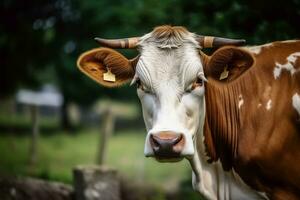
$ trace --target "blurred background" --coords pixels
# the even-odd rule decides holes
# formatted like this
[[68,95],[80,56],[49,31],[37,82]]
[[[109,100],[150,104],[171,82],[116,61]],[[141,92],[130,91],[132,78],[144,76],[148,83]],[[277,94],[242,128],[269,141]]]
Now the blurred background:
[[[164,24],[185,26],[192,32],[202,34],[233,38],[245,38],[248,45],[256,45],[278,40],[299,38],[300,30],[300,0],[253,0],[249,1],[227,0],[220,1],[210,0],[189,1],[184,0],[44,0],[2,0],[0,10],[0,124],[0,176],[10,177],[15,176],[28,176],[67,183],[72,183],[72,168],[77,165],[88,164],[103,164],[115,167],[124,179],[152,189],[151,195],[145,195],[139,199],[166,199],[176,193],[178,199],[196,199],[200,197],[191,190],[191,169],[186,161],[169,164],[161,164],[152,159],[145,158],[143,154],[145,131],[140,108],[135,88],[127,86],[114,89],[103,88],[78,71],[76,64],[76,60],[80,53],[98,46],[93,40],[95,36],[109,38],[140,36],[151,31],[153,27]],[[129,59],[138,54],[135,50],[121,50]]]

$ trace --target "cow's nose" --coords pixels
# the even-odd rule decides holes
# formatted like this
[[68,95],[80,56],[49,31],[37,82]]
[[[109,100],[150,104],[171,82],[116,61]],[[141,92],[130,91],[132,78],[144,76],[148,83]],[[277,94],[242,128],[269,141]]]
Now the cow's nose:
[[170,158],[179,157],[184,147],[184,139],[183,134],[180,134],[168,131],[165,131],[154,134],[151,134],[150,138],[150,142],[155,155],[156,156],[160,158]]

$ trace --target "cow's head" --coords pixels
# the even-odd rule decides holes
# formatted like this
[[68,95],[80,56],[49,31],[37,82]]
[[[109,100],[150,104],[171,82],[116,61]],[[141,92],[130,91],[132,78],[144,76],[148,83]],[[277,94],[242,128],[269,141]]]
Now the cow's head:
[[[108,48],[99,48],[88,51],[81,55],[77,64],[80,70],[88,76],[102,85],[109,87],[116,87],[128,82],[137,87],[137,93],[142,105],[143,115],[147,131],[144,152],[146,156],[152,156],[161,161],[178,161],[185,157],[191,157],[194,153],[194,139],[197,132],[202,125],[205,113],[204,92],[204,82],[206,81],[204,69],[204,65],[209,62],[204,61],[204,56],[200,50],[206,47],[219,47],[225,45],[239,45],[244,43],[244,40],[235,40],[213,37],[201,36],[188,32],[185,28],[181,27],[162,26],[156,28],[150,33],[138,38],[131,38],[115,40],[95,39],[103,46],[114,48],[137,48],[139,52],[139,56],[133,59],[129,60],[116,51]],[[206,59],[213,60],[214,65],[218,65],[218,59]],[[222,53],[216,56],[224,59]],[[210,71],[213,77],[217,72]],[[223,68],[227,63],[221,63]],[[229,58],[226,62],[230,62]]]

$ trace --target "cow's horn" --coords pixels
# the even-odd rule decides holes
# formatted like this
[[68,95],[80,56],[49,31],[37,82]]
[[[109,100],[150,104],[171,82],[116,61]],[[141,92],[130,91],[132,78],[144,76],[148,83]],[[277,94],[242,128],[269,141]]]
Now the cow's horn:
[[121,48],[128,49],[136,48],[137,44],[139,40],[139,37],[126,38],[122,39],[106,39],[95,37],[97,38],[94,38],[99,44],[106,47],[115,48]]
[[238,46],[242,45],[246,43],[246,40],[242,39],[231,39],[218,37],[208,36],[197,35],[197,38],[196,38],[199,43],[201,47],[206,48],[214,48],[223,46],[227,45],[231,45]]

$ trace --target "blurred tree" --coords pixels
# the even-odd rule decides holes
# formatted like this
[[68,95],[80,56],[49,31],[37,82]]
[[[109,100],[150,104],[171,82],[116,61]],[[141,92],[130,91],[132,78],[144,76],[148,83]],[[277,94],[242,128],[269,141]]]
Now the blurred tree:
[[[76,68],[76,60],[79,54],[88,49],[97,46],[93,39],[98,31],[103,34],[103,29],[97,30],[101,25],[101,20],[106,15],[109,17],[116,16],[108,10],[102,15],[96,7],[107,7],[109,1],[104,2],[94,1],[87,3],[80,1],[58,0],[36,1],[20,1],[4,0],[0,9],[3,16],[0,20],[2,25],[0,29],[1,59],[1,77],[0,82],[1,92],[0,97],[11,95],[20,87],[25,87],[36,88],[46,82],[51,82],[57,84],[64,95],[64,99],[62,124],[65,128],[69,128],[70,124],[66,112],[68,103],[71,101],[87,106],[100,96],[118,96],[122,99],[128,99],[128,95],[119,95],[125,91],[118,89],[104,93],[102,88],[82,75]],[[105,23],[108,23],[109,19],[104,19]]]
[[[12,94],[19,85],[25,83],[31,86],[37,86],[39,82],[37,74],[41,72],[46,66],[50,64],[49,61],[53,56],[50,48],[51,42],[54,38],[53,26],[55,22],[55,18],[52,17],[47,10],[49,10],[50,2],[42,3],[39,0],[31,4],[25,1],[20,1],[2,0],[0,8],[1,16],[0,21],[1,25],[0,30],[1,64],[1,77],[0,82],[1,92],[1,96]],[[48,45],[48,49],[44,47]]]
[[[262,1],[256,0],[249,1],[243,0],[231,0],[217,1],[209,0],[203,1],[169,0],[162,1],[158,0],[91,0],[87,1],[79,0],[46,0],[42,1],[36,0],[2,0],[0,10],[1,16],[0,25],[1,79],[0,77],[1,97],[11,95],[19,86],[36,87],[45,82],[52,82],[58,85],[64,96],[65,100],[64,109],[70,100],[88,106],[98,97],[106,96],[124,100],[132,100],[135,91],[126,87],[110,90],[103,89],[83,75],[76,68],[76,60],[79,54],[98,45],[91,39],[97,36],[112,38],[125,37],[139,35],[149,32],[155,26],[163,24],[180,25],[186,26],[190,30],[197,33],[227,37],[247,38],[249,44],[258,44],[276,40],[299,38],[300,26],[300,0],[273,1],[269,0]],[[121,52],[130,58],[137,53],[133,50],[126,50]],[[63,124],[68,127],[67,115],[63,119]]]

